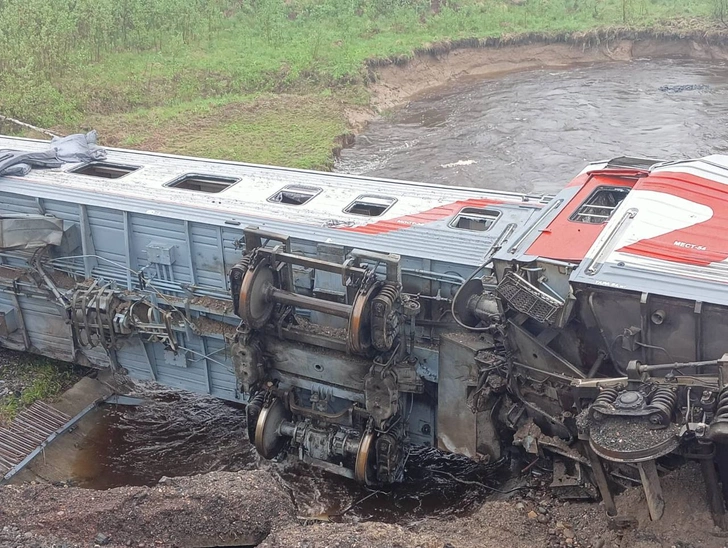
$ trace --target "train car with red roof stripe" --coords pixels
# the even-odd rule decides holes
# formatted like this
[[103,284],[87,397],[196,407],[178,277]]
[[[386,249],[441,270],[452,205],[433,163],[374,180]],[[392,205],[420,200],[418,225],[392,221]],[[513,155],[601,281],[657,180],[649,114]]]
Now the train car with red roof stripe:
[[554,196],[452,187],[96,147],[92,135],[48,142],[0,136],[0,345],[245,404],[249,439],[266,459],[295,458],[372,486],[403,480],[410,446],[426,445],[494,464],[512,456],[511,446],[552,463],[553,489],[564,498],[602,497],[609,513],[617,512],[613,494],[618,481],[641,481],[652,518],[663,515],[658,471],[690,458],[701,459],[716,524],[724,515],[720,479],[728,466],[722,459],[728,440],[728,291],[728,156],[673,162],[625,158],[590,165]]

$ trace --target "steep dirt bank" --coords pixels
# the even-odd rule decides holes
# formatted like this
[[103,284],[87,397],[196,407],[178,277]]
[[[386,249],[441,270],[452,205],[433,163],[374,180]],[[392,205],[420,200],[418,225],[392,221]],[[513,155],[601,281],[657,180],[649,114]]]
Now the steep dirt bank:
[[40,485],[0,487],[0,547],[93,546],[95,542],[113,547],[134,546],[197,547],[258,545],[262,548],[410,548],[523,548],[546,547],[602,548],[725,547],[727,539],[714,530],[704,499],[702,480],[697,465],[688,465],[663,478],[666,507],[665,517],[657,522],[650,522],[641,488],[630,489],[618,498],[619,513],[631,519],[608,521],[601,505],[562,503],[544,493],[528,492],[523,497],[487,502],[471,516],[463,518],[428,519],[406,525],[396,525],[373,522],[323,523],[308,524],[299,519],[286,493],[267,472],[214,473],[186,478],[165,479],[154,487],[132,487],[98,491]]
[[[550,37],[527,35],[496,41],[469,40],[431,44],[418,50],[411,59],[402,58],[370,61],[373,82],[370,86],[372,107],[376,112],[392,108],[417,98],[421,94],[442,86],[455,83],[460,79],[491,77],[511,72],[545,68],[565,68],[582,64],[605,62],[626,62],[636,59],[663,59],[728,60],[727,35],[722,33],[686,35],[680,34],[665,37],[648,33],[635,36],[627,32],[617,32],[611,35],[590,34]],[[349,122],[353,129],[361,128],[361,112]]]
[[292,523],[295,513],[289,497],[270,475],[260,472],[214,473],[183,478],[164,479],[155,487],[126,487],[102,491],[95,491],[38,484],[0,487],[0,547],[32,546],[47,547],[53,545],[92,546],[96,544],[115,546],[159,546],[172,547],[245,546],[256,545],[268,536],[274,527],[282,527]]

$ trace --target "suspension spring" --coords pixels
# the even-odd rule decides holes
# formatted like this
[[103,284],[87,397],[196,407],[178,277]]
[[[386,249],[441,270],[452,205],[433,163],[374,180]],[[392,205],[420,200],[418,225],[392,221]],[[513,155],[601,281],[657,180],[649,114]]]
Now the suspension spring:
[[723,420],[728,420],[728,387],[724,387],[720,392],[718,398],[717,410],[715,414],[714,421]]
[[372,333],[371,334],[372,344],[378,351],[385,352],[391,349],[394,344],[396,333],[396,325],[393,313],[394,302],[399,298],[400,288],[398,284],[391,282],[385,282],[373,300],[371,318]]
[[235,265],[232,268],[229,275],[229,284],[234,307],[233,309],[236,314],[238,314],[239,301],[240,297],[239,294],[243,278],[249,268],[252,256],[246,255]]
[[619,387],[614,386],[612,387],[603,388],[600,392],[593,405],[599,406],[610,405],[615,402],[620,391]]
[[[601,390],[591,407],[589,413],[592,418],[596,420],[601,420],[608,411],[616,400],[622,387],[616,386],[602,388]],[[604,409],[604,413],[600,412]]]
[[673,389],[668,387],[662,386],[655,391],[652,397],[649,408],[653,411],[649,417],[650,422],[656,427],[666,427],[670,422],[677,403],[677,392]]
[[728,386],[724,386],[720,391],[717,400],[717,409],[714,417],[709,427],[708,438],[714,442],[722,444],[728,443]]
[[399,294],[399,288],[397,284],[392,282],[385,282],[377,295],[377,300],[384,299],[388,300],[390,304],[395,302]]
[[255,431],[259,415],[265,401],[266,393],[265,391],[259,391],[252,397],[250,399],[246,407],[246,420],[249,440],[254,440],[255,436]]

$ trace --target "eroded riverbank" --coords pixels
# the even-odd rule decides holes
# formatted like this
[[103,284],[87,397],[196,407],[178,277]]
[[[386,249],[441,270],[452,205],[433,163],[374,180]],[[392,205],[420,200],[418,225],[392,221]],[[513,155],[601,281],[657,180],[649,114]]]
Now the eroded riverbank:
[[[470,39],[429,44],[415,51],[412,58],[377,60],[370,63],[374,82],[370,86],[373,107],[378,111],[402,105],[438,88],[465,78],[483,78],[536,69],[573,67],[586,64],[640,60],[664,60],[724,61],[728,59],[728,33],[718,27],[696,31],[666,32],[636,31],[625,28],[618,28],[582,33],[551,35],[540,33],[517,35],[495,40]],[[355,119],[351,124],[357,128]]]
[[556,193],[589,162],[628,155],[668,161],[728,151],[728,133],[723,122],[728,103],[728,67],[724,61],[665,60],[653,61],[638,59],[624,62],[602,62],[570,68],[535,69],[494,77],[470,77],[437,89],[371,123],[367,131],[358,136],[353,147],[343,151],[337,166],[338,171],[363,175],[523,192]]
[[[439,86],[453,83],[463,78],[491,76],[532,69],[574,66],[598,62],[623,62],[641,58],[664,59],[720,60],[726,58],[728,33],[722,24],[702,19],[680,19],[644,27],[602,27],[588,32],[558,33],[512,33],[496,38],[467,38],[429,43],[408,53],[370,59],[357,75],[317,91],[292,89],[285,86],[240,97],[232,93],[220,98],[200,98],[185,104],[156,105],[133,111],[96,109],[84,116],[81,127],[98,129],[103,145],[313,169],[332,169],[337,154],[382,113],[413,100]],[[57,124],[53,129],[60,134],[76,132],[80,125]]]

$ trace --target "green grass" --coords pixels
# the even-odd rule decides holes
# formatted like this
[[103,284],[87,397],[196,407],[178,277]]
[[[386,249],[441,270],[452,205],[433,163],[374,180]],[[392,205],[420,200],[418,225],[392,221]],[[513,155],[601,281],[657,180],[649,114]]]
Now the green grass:
[[323,94],[311,95],[264,94],[255,96],[231,96],[215,99],[204,99],[171,106],[138,109],[131,112],[89,116],[86,124],[97,129],[108,145],[165,151],[183,155],[196,155],[212,158],[245,160],[263,164],[280,165],[309,169],[329,169],[331,165],[332,139],[347,132],[346,121],[341,111],[340,101]]
[[71,366],[47,359],[29,355],[15,354],[12,363],[4,366],[0,371],[2,377],[12,383],[18,382],[25,387],[18,394],[12,393],[0,399],[0,424],[9,422],[24,408],[39,400],[47,401],[51,400],[78,378]]
[[[68,105],[68,109],[57,109],[60,115],[124,112],[130,109],[182,103],[200,98],[251,93],[334,89],[365,81],[365,60],[410,55],[414,49],[426,43],[470,37],[481,38],[528,32],[568,33],[627,23],[638,26],[655,25],[666,19],[709,17],[713,0],[680,1],[674,0],[624,0],[626,19],[622,11],[622,0],[528,0],[521,6],[505,1],[459,2],[459,9],[444,8],[437,16],[422,9],[400,8],[381,14],[346,10],[353,2],[341,2],[341,9],[329,8],[330,1],[308,3],[325,9],[297,10],[294,1],[287,13],[296,15],[293,21],[283,12],[276,15],[271,32],[257,14],[238,13],[214,36],[189,45],[173,40],[158,50],[104,54],[99,62],[69,68],[55,80],[54,88]],[[40,90],[53,96],[53,90]]]
[[[310,167],[329,165],[331,158],[321,156],[321,147],[331,149],[334,137],[342,132],[343,105],[360,104],[368,77],[367,61],[374,59],[407,58],[420,46],[447,40],[509,36],[534,32],[556,35],[610,27],[691,29],[709,28],[722,0],[402,0],[157,0],[151,3],[137,0],[0,0],[0,61],[0,112],[43,126],[69,128],[94,124],[106,129],[114,122],[135,130],[112,134],[109,141],[124,146],[143,146],[157,142],[140,121],[145,119],[165,130],[175,129],[179,121],[183,138],[171,137],[163,150]],[[214,117],[227,108],[236,117],[197,133],[187,120],[200,121],[199,110],[208,108]],[[293,105],[270,98],[283,93]],[[247,104],[258,104],[258,109],[246,109]]]

